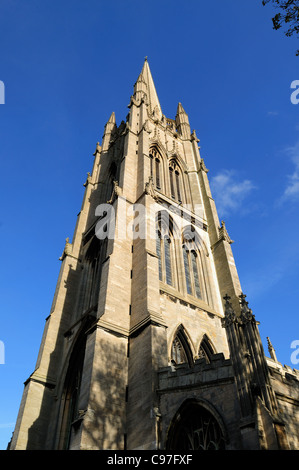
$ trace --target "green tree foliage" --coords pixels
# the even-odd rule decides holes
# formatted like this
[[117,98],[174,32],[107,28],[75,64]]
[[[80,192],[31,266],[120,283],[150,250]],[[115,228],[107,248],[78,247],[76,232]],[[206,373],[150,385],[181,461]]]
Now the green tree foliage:
[[[299,34],[299,0],[262,0],[262,4],[265,5],[270,2],[272,2],[276,8],[281,9],[272,19],[274,29],[277,30],[284,26],[286,27],[285,35],[289,37],[295,34]],[[296,55],[299,56],[299,50],[298,48]]]

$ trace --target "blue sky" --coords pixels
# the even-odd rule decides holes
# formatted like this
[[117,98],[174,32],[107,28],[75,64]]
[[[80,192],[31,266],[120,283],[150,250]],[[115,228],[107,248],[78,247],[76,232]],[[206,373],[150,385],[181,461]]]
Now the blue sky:
[[91,170],[96,142],[102,139],[104,125],[113,110],[118,124],[126,118],[134,84],[147,55],[163,112],[168,118],[174,118],[178,102],[182,103],[200,140],[201,154],[209,170],[209,177],[220,218],[224,219],[231,238],[235,241],[232,246],[242,287],[251,308],[259,321],[262,340],[267,352],[266,336],[270,337],[280,362],[299,368],[291,362],[291,342],[299,339],[298,317],[299,231],[299,106],[291,103],[291,83],[299,78],[298,39],[288,38],[272,29],[272,6],[263,7],[260,0],[169,1],[117,0],[108,2],[100,0],[0,0],[0,80],[5,84],[5,104],[0,106],[1,211],[0,216],[1,254],[0,288],[1,292],[0,338],[5,347],[5,363],[0,365],[0,448],[5,449],[12,434],[23,390],[23,383],[33,371],[46,318],[49,313],[60,265],[59,259],[66,238],[72,236],[83,195],[86,173]]

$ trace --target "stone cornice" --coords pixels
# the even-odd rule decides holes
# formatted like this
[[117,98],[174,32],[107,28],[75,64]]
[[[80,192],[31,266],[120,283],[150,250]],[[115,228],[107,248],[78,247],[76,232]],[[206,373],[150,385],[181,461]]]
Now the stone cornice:
[[56,381],[55,380],[44,375],[39,375],[38,370],[37,368],[37,371],[33,372],[33,373],[24,383],[25,386],[29,384],[29,382],[33,382],[38,383],[48,388],[53,389],[54,389],[56,385]]
[[131,327],[127,328],[114,323],[109,320],[103,320],[102,317],[91,327],[88,333],[91,333],[95,328],[99,328],[104,330],[114,335],[128,338],[131,337],[136,336],[145,328],[150,325],[154,325],[158,326],[167,327],[167,326],[159,312],[148,310],[147,315],[140,321]]
[[191,298],[191,296],[185,296],[180,293],[174,289],[171,288],[166,284],[160,281],[160,294],[165,295],[175,302],[179,301],[179,302],[184,304],[189,307],[194,309],[195,308],[203,312],[214,315],[220,318],[223,318],[223,315],[215,310],[203,301],[195,298]]

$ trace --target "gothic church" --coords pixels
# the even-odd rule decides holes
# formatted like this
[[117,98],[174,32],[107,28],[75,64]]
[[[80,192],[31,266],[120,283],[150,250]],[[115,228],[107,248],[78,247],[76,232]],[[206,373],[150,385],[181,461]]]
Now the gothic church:
[[92,172],[87,176],[83,201],[72,240],[67,239],[61,258],[61,268],[50,313],[47,318],[35,369],[26,381],[17,421],[9,449],[14,450],[109,450],[216,450],[299,449],[299,372],[279,363],[269,339],[269,358],[264,353],[256,320],[242,291],[231,247],[232,242],[224,222],[220,223],[208,180],[208,170],[201,156],[195,131],[191,131],[188,116],[180,102],[174,120],[163,115],[147,58],[130,97],[128,117],[117,126],[113,112],[106,124],[102,141],[96,147]]

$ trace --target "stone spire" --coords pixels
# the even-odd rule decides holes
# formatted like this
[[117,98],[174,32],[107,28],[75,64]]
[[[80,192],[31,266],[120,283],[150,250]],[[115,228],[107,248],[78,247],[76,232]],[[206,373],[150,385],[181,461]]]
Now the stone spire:
[[102,144],[102,149],[107,151],[111,138],[112,135],[116,129],[116,125],[115,114],[116,113],[112,112],[105,126],[105,127]]
[[177,128],[183,139],[190,139],[191,135],[191,133],[189,121],[188,116],[183,107],[181,103],[179,101],[177,109],[176,118],[176,120],[175,118]]
[[107,130],[107,127],[112,128],[114,128],[116,123],[115,114],[116,113],[112,112],[108,121],[107,122],[106,126],[105,127]]
[[162,111],[156,90],[150,69],[147,58],[146,56],[142,70],[136,82],[135,87],[135,93],[139,91],[141,87],[147,96],[147,101],[149,108],[150,113],[155,112],[157,116],[162,116]]

